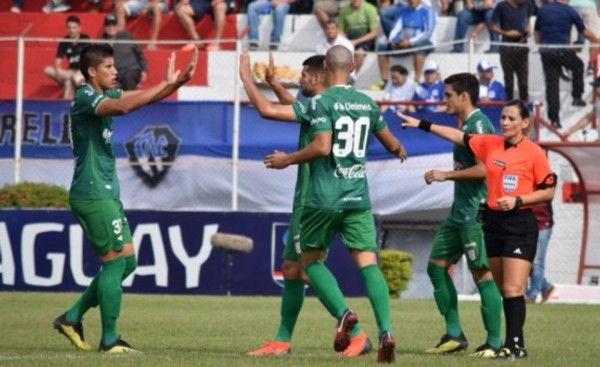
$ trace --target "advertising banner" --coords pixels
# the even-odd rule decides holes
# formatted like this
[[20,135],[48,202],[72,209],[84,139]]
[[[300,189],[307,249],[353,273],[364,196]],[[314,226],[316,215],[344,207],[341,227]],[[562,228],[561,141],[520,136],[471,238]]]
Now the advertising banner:
[[[280,295],[283,280],[280,268],[289,218],[286,214],[137,211],[128,211],[127,215],[139,264],[134,274],[123,282],[126,292],[143,293],[233,295]],[[101,267],[73,214],[66,210],[0,210],[0,291],[82,291]],[[365,290],[359,275],[342,243],[337,238],[328,257],[327,263],[347,296],[362,296]],[[252,238],[254,246],[252,253],[231,253],[211,246],[210,237],[217,232],[241,235]]]

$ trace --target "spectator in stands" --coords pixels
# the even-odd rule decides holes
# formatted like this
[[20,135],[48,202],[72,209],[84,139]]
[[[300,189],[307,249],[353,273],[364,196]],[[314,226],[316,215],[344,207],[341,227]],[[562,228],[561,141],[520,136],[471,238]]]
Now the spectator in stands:
[[117,81],[123,91],[136,90],[140,84],[146,80],[147,76],[147,61],[140,46],[134,43],[114,43],[109,41],[116,40],[133,40],[133,36],[128,32],[119,30],[117,17],[113,14],[109,14],[105,17],[104,26],[105,31],[101,39],[105,40],[109,40],[108,44],[113,47],[114,53],[115,66],[118,72],[117,77]]
[[[380,2],[379,11],[380,21],[384,34],[389,40],[389,35],[394,26],[397,15],[400,9],[407,6],[404,0],[395,2],[392,0],[384,0]],[[429,6],[431,5],[429,0],[424,0],[424,3]],[[429,2],[429,5],[426,3]]]
[[[596,0],[570,0],[569,5],[578,11],[585,25],[594,32],[598,32],[600,29],[600,20],[598,4]],[[587,75],[592,75],[594,72],[593,62],[595,54],[599,51],[598,47],[593,47],[589,46],[589,59],[587,67]],[[578,44],[583,44],[585,40],[583,34],[578,34],[577,41]]]
[[366,56],[365,51],[375,51],[375,42],[378,33],[379,21],[377,8],[364,0],[350,0],[350,2],[341,8],[338,21],[339,28],[344,35],[351,41],[355,48],[355,73],[359,72]]
[[[539,10],[534,28],[536,43],[540,44],[540,54],[544,71],[547,109],[548,118],[552,125],[558,128],[562,127],[559,114],[560,110],[559,81],[562,66],[572,71],[572,105],[579,107],[587,105],[581,98],[584,91],[583,75],[584,71],[583,61],[578,57],[575,49],[567,47],[571,44],[571,30],[573,26],[593,43],[600,43],[594,32],[587,28],[577,11],[568,5],[569,0],[556,0],[555,2],[547,3]],[[564,45],[566,48],[554,48],[542,47],[546,45]]]
[[583,129],[589,124],[593,123],[595,117],[598,128],[598,139],[600,142],[600,124],[597,123],[600,119],[600,76],[591,84],[594,89],[593,104],[593,109],[589,112],[583,117],[575,124],[568,129],[564,134],[566,138],[569,138],[572,134],[581,129]]
[[[413,55],[413,61],[416,81],[420,80],[426,56],[433,51],[432,39],[433,39],[437,21],[437,14],[429,7],[423,4],[422,0],[408,0],[408,6],[399,9],[394,26],[389,35],[387,44],[380,45],[378,49],[387,51],[400,50],[409,50],[415,48],[427,47],[409,53],[397,54],[394,56],[402,56]],[[389,77],[389,55],[379,55],[378,59],[381,78],[381,81],[370,88],[373,90],[382,90],[385,86]]]
[[224,0],[180,0],[176,5],[174,11],[179,21],[190,37],[192,42],[182,47],[182,50],[187,51],[194,50],[198,45],[200,37],[196,29],[196,22],[200,21],[206,14],[212,14],[215,30],[215,41],[206,46],[206,50],[213,51],[220,49],[220,42],[225,26],[226,18],[226,14],[228,10],[228,3]]
[[[391,67],[390,73],[391,77],[386,86],[383,100],[387,102],[390,101],[399,102],[412,100],[416,90],[417,86],[416,82],[412,79],[408,77],[408,71],[403,65],[395,65]],[[386,104],[381,106],[381,111],[382,113],[388,110],[405,112],[409,107],[406,105],[390,105]]]
[[[456,41],[465,39],[469,26],[485,23],[490,33],[490,42],[498,42],[499,38],[498,34],[491,31],[490,25],[491,26],[493,11],[496,4],[499,0],[466,0],[465,8],[457,15],[457,17],[454,40]],[[463,52],[464,47],[464,43],[455,43],[453,47],[453,52]],[[492,44],[487,52],[498,52],[498,45]]]
[[486,60],[481,60],[478,64],[477,69],[480,88],[479,97],[479,101],[485,102],[496,101],[506,101],[507,99],[504,87],[501,83],[494,79],[494,70],[496,66]]
[[[75,91],[84,81],[83,77],[79,69],[79,62],[81,51],[90,43],[81,43],[80,40],[88,40],[91,38],[86,34],[81,33],[81,24],[80,19],[76,16],[72,15],[67,18],[66,22],[67,34],[64,41],[60,42],[57,53],[54,65],[45,67],[44,71],[45,75],[49,77],[64,87],[63,99],[73,99]],[[67,57],[69,67],[65,70],[62,66],[63,58]]]
[[514,77],[518,78],[519,99],[523,101],[528,101],[528,62],[529,48],[526,46],[527,38],[531,35],[529,21],[534,12],[534,8],[529,0],[506,0],[498,3],[495,8],[492,17],[491,31],[496,33],[502,36],[501,42],[506,43],[522,43],[524,47],[516,46],[507,46],[501,45],[499,50],[500,54],[500,60],[504,75],[504,83],[508,100],[512,100],[514,93]]
[[532,206],[532,210],[536,217],[539,233],[537,243],[537,250],[530,275],[529,284],[525,297],[526,303],[531,304],[535,303],[538,296],[541,292],[542,297],[541,304],[548,301],[555,289],[555,288],[545,277],[545,262],[548,245],[553,229],[553,210],[551,201]]
[[[349,49],[354,56],[355,50],[354,45],[347,38],[340,34],[338,24],[336,20],[330,19],[327,23],[324,31],[324,35],[317,44],[316,51],[317,55],[325,55],[328,49],[336,45],[340,45],[345,47]],[[350,75],[350,84],[353,85],[355,81],[356,77],[356,73],[352,72]]]
[[281,36],[283,32],[285,18],[289,11],[291,6],[296,0],[256,0],[248,5],[247,12],[250,29],[248,36],[250,50],[255,50],[258,48],[260,20],[260,15],[265,14],[269,14],[273,10],[273,26],[270,38],[269,50],[276,50],[281,40]]
[[13,0],[10,10],[10,12],[15,13],[21,13],[22,10],[24,5],[24,0]]
[[125,28],[127,17],[140,17],[148,15],[152,18],[152,27],[151,42],[146,46],[150,50],[155,50],[162,19],[162,13],[169,13],[169,7],[166,0],[122,0],[115,3],[115,12],[117,19],[117,25],[120,30],[124,30]]
[[322,0],[317,2],[314,6],[314,13],[316,17],[319,24],[324,31],[326,30],[327,24],[330,20],[337,18],[340,12],[341,6],[346,4],[340,4],[343,2],[339,0]]
[[45,13],[61,12],[65,12],[69,10],[70,9],[69,0],[48,0],[47,4],[41,9]]
[[[424,71],[425,77],[425,81],[419,85],[416,89],[412,99],[413,101],[422,102],[441,102],[444,98],[445,86],[440,77],[438,64],[434,61],[428,61],[425,66]],[[423,106],[425,105],[410,106],[408,110],[413,113],[415,110],[422,111],[441,112],[446,110],[446,106],[439,104],[431,105]]]

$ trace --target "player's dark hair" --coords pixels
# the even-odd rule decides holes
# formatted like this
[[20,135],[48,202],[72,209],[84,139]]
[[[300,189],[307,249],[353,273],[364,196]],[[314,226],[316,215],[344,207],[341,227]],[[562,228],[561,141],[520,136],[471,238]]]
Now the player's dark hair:
[[80,18],[74,15],[70,15],[66,20],[66,23],[72,23],[70,22],[77,23],[79,26],[81,23]]
[[530,118],[531,114],[531,112],[526,102],[525,102],[521,100],[515,99],[510,101],[504,106],[507,107],[513,106],[517,107],[517,108],[522,119]]
[[408,71],[404,66],[400,65],[395,65],[390,68],[391,72],[397,72],[404,76],[408,75]]
[[459,73],[451,75],[444,80],[444,83],[452,86],[453,90],[459,95],[465,92],[469,95],[470,100],[473,106],[475,106],[479,97],[479,82],[475,76],[469,73]]
[[323,74],[324,72],[324,64],[325,56],[323,55],[315,55],[308,58],[303,62],[302,66],[306,66],[308,67],[308,71],[314,74]]
[[91,67],[96,68],[108,57],[113,57],[114,53],[113,49],[110,45],[104,44],[99,44],[95,45],[90,45],[85,47],[82,52],[80,56],[80,61],[79,68],[84,77],[86,81],[89,81],[89,76],[88,69]]

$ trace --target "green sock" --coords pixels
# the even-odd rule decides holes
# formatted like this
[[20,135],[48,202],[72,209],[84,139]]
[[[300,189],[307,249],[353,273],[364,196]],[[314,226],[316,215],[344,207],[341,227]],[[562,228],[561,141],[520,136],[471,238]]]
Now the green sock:
[[391,318],[389,289],[386,281],[377,265],[373,264],[360,269],[360,273],[366,286],[367,294],[374,312],[379,331],[379,335],[392,330]]
[[429,262],[427,267],[427,271],[434,289],[434,297],[440,313],[445,317],[446,325],[446,333],[452,337],[459,337],[462,333],[462,329],[458,309],[457,293],[453,282],[448,272],[448,269]]
[[485,327],[488,333],[487,339],[487,343],[496,348],[502,347],[501,326],[503,303],[502,298],[498,289],[493,279],[491,279],[477,284],[481,299],[481,313]]
[[102,327],[102,345],[107,346],[112,344],[118,339],[117,328],[117,322],[120,312],[122,296],[122,289],[121,284],[126,265],[126,261],[124,257],[120,257],[111,261],[103,263],[102,269],[98,276],[98,299],[100,308]]
[[[98,282],[99,274],[97,274],[88,287],[72,308],[67,311],[66,316],[67,322],[76,323],[81,321],[85,313],[91,308],[98,306],[97,286]],[[135,256],[125,257],[125,270],[123,276],[123,280],[133,272],[137,266],[137,261]]]
[[310,281],[312,287],[319,296],[325,306],[336,319],[340,319],[343,315],[344,312],[348,307],[343,295],[335,278],[323,262],[317,261],[312,263],[305,268],[305,271]]
[[98,305],[97,289],[99,274],[97,274],[92,281],[88,287],[74,305],[67,311],[66,316],[67,321],[71,323],[77,323],[81,321],[84,315],[89,309]]
[[284,279],[284,285],[282,295],[281,312],[280,310],[281,318],[280,325],[275,340],[277,341],[290,342],[297,319],[303,304],[305,293],[305,286],[303,281],[298,279],[292,280]]
[[129,256],[125,257],[125,269],[122,278],[122,280],[126,279],[129,275],[133,273],[137,267],[137,260],[134,254],[133,256]]

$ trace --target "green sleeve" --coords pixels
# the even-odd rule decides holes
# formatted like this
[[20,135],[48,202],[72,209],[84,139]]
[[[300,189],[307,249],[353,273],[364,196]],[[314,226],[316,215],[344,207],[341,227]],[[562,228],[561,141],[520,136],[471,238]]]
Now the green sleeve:
[[311,99],[307,98],[306,100],[302,101],[298,101],[293,104],[292,105],[296,118],[296,121],[300,123],[306,123],[310,122],[311,118],[309,111],[309,107]]
[[96,115],[96,111],[98,107],[107,97],[94,89],[88,85],[84,85],[77,91],[74,102],[74,105],[78,107],[77,109],[79,114],[86,115]]
[[378,13],[377,8],[369,3],[364,3],[370,5],[367,10],[367,15],[369,23],[369,30],[377,29],[379,26],[379,17]]
[[326,102],[322,97],[317,99],[313,99],[311,105],[311,110],[312,110],[310,123],[311,125],[311,137],[318,133],[327,132],[333,132],[333,122],[330,116],[329,109]]

